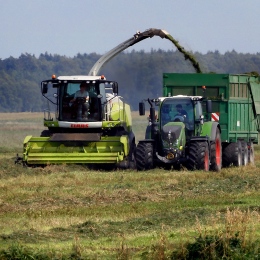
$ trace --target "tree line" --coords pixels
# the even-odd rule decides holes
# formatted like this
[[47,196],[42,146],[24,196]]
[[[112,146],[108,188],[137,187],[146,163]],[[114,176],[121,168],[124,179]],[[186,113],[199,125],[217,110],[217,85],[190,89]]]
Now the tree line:
[[[10,57],[0,61],[0,112],[38,112],[43,111],[46,106],[46,101],[42,96],[40,90],[40,81],[50,79],[52,74],[58,75],[87,75],[90,69],[101,56],[95,53],[86,54],[78,54],[72,58],[60,55],[45,53],[37,56],[26,53],[17,58]],[[133,110],[137,110],[139,101],[144,98],[162,96],[162,74],[171,72],[178,73],[196,73],[190,61],[186,60],[180,52],[171,50],[165,51],[160,49],[156,50],[152,49],[150,52],[140,51],[123,52],[104,65],[99,74],[104,74],[107,79],[117,81],[119,85],[119,95],[123,96],[124,100],[130,104]],[[205,54],[197,52],[192,53],[200,65],[203,72],[224,73],[247,73],[251,72],[260,73],[260,53],[253,54],[247,53],[246,54],[238,53],[235,50],[221,54],[217,51],[211,51]]]

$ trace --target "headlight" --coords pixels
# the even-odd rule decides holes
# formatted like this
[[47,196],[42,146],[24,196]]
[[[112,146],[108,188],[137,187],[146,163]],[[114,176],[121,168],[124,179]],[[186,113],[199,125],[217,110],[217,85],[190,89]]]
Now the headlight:
[[173,153],[169,153],[166,155],[166,159],[171,160],[175,158],[175,155]]

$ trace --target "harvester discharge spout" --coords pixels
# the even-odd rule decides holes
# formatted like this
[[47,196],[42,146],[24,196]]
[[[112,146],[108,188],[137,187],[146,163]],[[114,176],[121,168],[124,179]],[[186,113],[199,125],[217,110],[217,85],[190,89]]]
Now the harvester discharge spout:
[[200,68],[199,64],[194,57],[181,46],[177,40],[176,40],[165,30],[153,28],[149,28],[151,29],[146,30],[143,32],[136,32],[133,37],[130,38],[117,46],[102,56],[94,65],[90,70],[88,75],[93,76],[98,75],[99,71],[104,64],[106,63],[119,53],[123,51],[129,47],[134,45],[139,42],[148,38],[153,38],[151,37],[157,36],[170,40],[183,55],[184,55],[185,59],[186,59],[190,60],[193,66],[197,73],[201,73],[202,72]]

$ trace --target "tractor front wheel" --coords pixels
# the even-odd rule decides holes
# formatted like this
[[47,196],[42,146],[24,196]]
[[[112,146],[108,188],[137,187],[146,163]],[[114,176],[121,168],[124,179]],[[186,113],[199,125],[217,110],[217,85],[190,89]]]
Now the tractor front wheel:
[[136,166],[137,170],[142,171],[152,169],[154,168],[153,151],[153,146],[151,143],[145,142],[141,142],[137,144],[135,158],[136,162]]
[[209,166],[210,162],[209,157],[209,147],[207,142],[206,141],[204,142],[193,142],[190,144],[189,151],[188,163],[187,165],[189,169],[194,170],[202,170],[209,171]]

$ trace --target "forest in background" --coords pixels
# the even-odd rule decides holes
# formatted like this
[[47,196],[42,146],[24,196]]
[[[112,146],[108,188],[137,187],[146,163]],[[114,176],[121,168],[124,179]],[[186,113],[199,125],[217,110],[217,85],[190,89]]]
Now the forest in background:
[[[95,53],[86,54],[78,54],[72,58],[60,55],[47,53],[39,55],[39,57],[26,53],[17,58],[11,57],[0,61],[0,112],[42,112],[46,107],[46,101],[42,96],[40,90],[40,81],[50,79],[53,74],[57,76],[64,75],[87,75],[90,69],[101,56]],[[107,79],[117,81],[119,85],[119,95],[124,97],[125,101],[129,103],[133,110],[137,110],[139,102],[146,97],[154,98],[162,95],[162,73],[196,73],[189,60],[185,60],[184,56],[178,51],[164,51],[160,49],[156,50],[152,49],[150,52],[140,51],[122,52],[107,63],[101,69],[99,75],[104,74]],[[235,50],[222,54],[217,51],[202,54],[198,52],[191,53],[199,63],[203,72],[207,73],[211,72],[216,73],[239,73],[260,72],[260,53],[255,54],[245,53],[247,54],[237,53]]]

